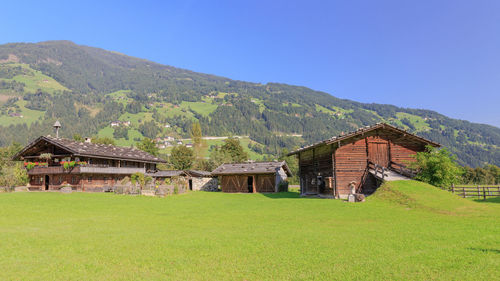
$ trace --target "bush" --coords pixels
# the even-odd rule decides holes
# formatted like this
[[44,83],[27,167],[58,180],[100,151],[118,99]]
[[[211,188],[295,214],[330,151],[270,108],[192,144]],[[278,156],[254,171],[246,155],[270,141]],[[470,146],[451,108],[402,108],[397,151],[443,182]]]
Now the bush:
[[281,181],[278,186],[278,192],[286,192],[288,191],[289,183],[288,181]]
[[456,162],[456,157],[448,152],[445,148],[439,150],[431,146],[427,146],[425,152],[418,152],[415,156],[416,161],[409,166],[417,171],[417,175],[415,179],[440,187],[448,187],[452,184],[459,182],[462,173],[462,169]]

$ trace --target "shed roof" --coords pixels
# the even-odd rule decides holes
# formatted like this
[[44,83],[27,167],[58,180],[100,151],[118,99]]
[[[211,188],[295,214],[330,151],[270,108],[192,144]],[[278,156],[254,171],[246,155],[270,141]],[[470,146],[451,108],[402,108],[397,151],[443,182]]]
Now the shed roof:
[[160,170],[162,171],[157,171],[153,173],[149,173],[147,174],[148,176],[157,177],[163,177],[168,178],[178,176],[186,176],[186,174],[184,171],[180,170]]
[[57,138],[49,136],[41,136],[29,144],[13,157],[17,159],[29,153],[31,149],[44,142],[57,146],[76,156],[91,157],[110,159],[126,160],[150,163],[164,163],[165,161],[144,151],[135,148],[114,146],[114,145],[97,144],[82,142],[61,138]]
[[170,177],[179,176],[200,177],[212,177],[212,176],[211,172],[206,171],[192,170],[184,170],[186,171],[180,170],[160,170],[155,172],[146,174],[149,176],[156,177]]
[[211,173],[215,176],[221,175],[242,174],[266,174],[275,173],[277,169],[283,167],[288,176],[291,176],[290,170],[287,165],[285,161],[275,161],[271,162],[258,162],[240,163],[222,164]]
[[212,173],[207,171],[195,170],[187,170],[186,173],[190,175],[192,177],[212,177]]
[[344,135],[335,136],[331,138],[303,147],[292,152],[288,154],[290,156],[298,153],[304,151],[323,145],[343,141],[356,137],[365,133],[379,129],[385,129],[397,132],[403,134],[407,137],[416,141],[436,147],[440,147],[440,144],[424,138],[411,133],[391,125],[384,123],[377,123],[377,124],[370,126],[363,127],[355,131],[348,133]]

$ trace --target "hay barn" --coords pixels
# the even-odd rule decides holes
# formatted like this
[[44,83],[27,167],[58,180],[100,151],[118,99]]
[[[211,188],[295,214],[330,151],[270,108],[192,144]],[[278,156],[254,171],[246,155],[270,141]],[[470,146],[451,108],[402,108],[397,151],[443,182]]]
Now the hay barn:
[[424,151],[427,144],[439,148],[439,144],[384,123],[379,123],[344,135],[334,137],[302,148],[292,152],[288,155],[297,155],[299,163],[300,189],[302,195],[318,195],[322,197],[339,198],[345,198],[351,193],[351,185],[355,187],[357,193],[372,194],[380,184],[380,180],[374,172],[380,168],[385,171],[400,174],[411,178],[412,172],[406,166],[415,159],[412,156],[419,152]]

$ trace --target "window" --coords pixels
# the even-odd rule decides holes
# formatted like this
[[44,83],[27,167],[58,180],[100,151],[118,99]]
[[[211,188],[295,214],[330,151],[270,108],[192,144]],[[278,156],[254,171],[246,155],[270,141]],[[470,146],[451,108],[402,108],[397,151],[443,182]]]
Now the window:
[[108,178],[106,177],[104,177],[103,180],[106,185],[108,182]]
[[74,176],[72,176],[71,180],[72,184],[75,184],[76,182],[76,177]]
[[92,177],[88,177],[88,182],[91,183],[92,181]]

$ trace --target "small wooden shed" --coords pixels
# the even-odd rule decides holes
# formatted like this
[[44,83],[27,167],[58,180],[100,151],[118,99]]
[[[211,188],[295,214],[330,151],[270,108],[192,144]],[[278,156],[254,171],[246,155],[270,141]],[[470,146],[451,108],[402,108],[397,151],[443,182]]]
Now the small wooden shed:
[[213,171],[211,175],[220,177],[220,185],[223,192],[236,193],[266,193],[283,191],[287,190],[279,190],[280,183],[287,180],[291,173],[285,161],[276,161],[272,162],[259,162],[245,163],[223,164]]
[[164,182],[166,179],[179,178],[186,182],[186,189],[197,191],[218,191],[218,184],[217,177],[213,176],[210,172],[205,171],[191,170],[163,170],[161,171],[156,171],[153,173],[148,173],[147,175],[152,177],[155,183],[160,182]]

